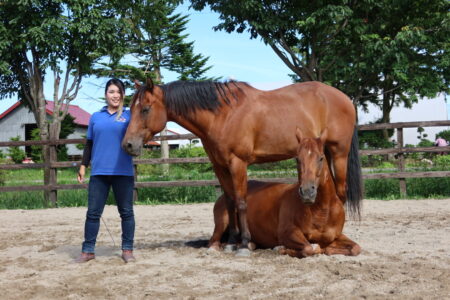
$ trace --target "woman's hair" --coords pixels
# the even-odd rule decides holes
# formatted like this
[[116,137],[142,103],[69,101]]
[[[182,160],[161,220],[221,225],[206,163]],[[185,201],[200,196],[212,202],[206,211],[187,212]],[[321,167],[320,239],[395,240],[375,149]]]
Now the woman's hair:
[[109,87],[109,86],[114,85],[118,87],[121,94],[121,99],[119,107],[117,113],[116,120],[118,120],[121,116],[123,112],[124,99],[125,95],[125,90],[124,83],[120,80],[116,78],[113,78],[107,81],[105,88],[105,96],[107,92]]

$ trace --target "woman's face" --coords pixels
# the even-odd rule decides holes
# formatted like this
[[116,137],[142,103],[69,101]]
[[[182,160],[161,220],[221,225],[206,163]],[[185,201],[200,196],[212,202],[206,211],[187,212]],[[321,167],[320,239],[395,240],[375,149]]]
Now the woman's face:
[[122,100],[122,95],[118,86],[111,84],[107,89],[106,95],[105,95],[107,102],[109,108],[118,109],[119,106]]

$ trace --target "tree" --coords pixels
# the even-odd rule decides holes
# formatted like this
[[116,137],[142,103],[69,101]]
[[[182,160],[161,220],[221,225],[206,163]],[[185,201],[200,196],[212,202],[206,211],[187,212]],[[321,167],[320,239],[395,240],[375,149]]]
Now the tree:
[[[0,99],[17,95],[21,101],[30,108],[33,113],[40,132],[40,137],[42,141],[58,139],[61,127],[61,121],[66,117],[70,101],[76,98],[83,77],[89,73],[94,64],[107,55],[117,57],[124,52],[123,37],[126,27],[117,16],[115,9],[115,1],[97,0],[62,0],[58,1],[44,0],[25,0],[21,1],[3,0],[0,7]],[[44,82],[52,77],[53,83],[53,88],[54,113],[51,122],[47,121],[45,106],[46,98],[44,94]],[[49,161],[50,157],[49,147],[45,146],[43,150],[45,163]],[[44,180],[48,185],[50,170],[47,166],[45,170]]]
[[[61,123],[61,129],[59,135],[59,139],[65,139],[71,134],[75,132],[75,128],[76,126],[74,122],[75,118],[68,114],[67,114]],[[34,162],[41,162],[43,159],[42,146],[36,145],[31,146],[31,151],[30,156]],[[57,157],[58,161],[64,161],[68,160],[68,150],[67,145],[59,145],[55,148],[57,148]],[[40,132],[39,128],[34,128],[31,133],[32,140],[40,140]]]
[[208,6],[220,15],[221,22],[214,29],[241,33],[247,30],[252,38],[261,37],[293,72],[295,81],[319,80],[339,88],[351,97],[355,104],[367,108],[367,103],[373,103],[381,108],[383,113],[382,122],[390,122],[389,115],[392,108],[402,103],[408,108],[417,100],[417,96],[435,97],[436,93],[448,91],[449,71],[450,64],[448,34],[450,27],[448,12],[450,5],[447,0],[391,1],[386,0],[378,1],[371,0],[353,1],[344,0],[332,1],[290,1],[286,0],[270,1],[247,0],[243,1],[229,0],[190,0],[194,9],[201,10]]
[[446,141],[450,141],[450,130],[445,130],[438,132],[436,135],[436,139],[440,137],[441,138],[445,139]]
[[114,61],[97,70],[97,75],[113,75],[128,80],[130,85],[135,79],[145,81],[147,77],[151,77],[158,83],[163,82],[162,69],[179,73],[179,80],[206,80],[205,73],[212,67],[206,65],[209,58],[194,52],[194,42],[185,41],[189,35],[185,33],[188,17],[174,12],[182,0],[141,0],[133,2],[132,6],[128,5],[120,9],[132,28],[132,33],[129,40],[128,62],[130,56],[136,61],[131,64],[124,64],[119,61]]
[[[158,0],[141,0],[134,1],[132,6],[123,7],[123,11],[133,30],[129,41],[130,45],[129,55],[136,60],[136,64],[122,64],[117,61],[107,64],[98,74],[113,74],[117,77],[126,79],[129,86],[137,79],[145,82],[147,77],[151,77],[158,83],[163,83],[162,69],[179,73],[179,80],[206,80],[205,73],[212,67],[207,65],[208,58],[194,52],[194,42],[185,41],[188,36],[185,32],[189,17],[175,13],[175,9],[183,1],[175,0],[162,1]],[[169,146],[167,141],[161,141],[162,158],[169,158]],[[166,164],[162,166],[167,174],[170,165]],[[166,127],[160,134],[165,135],[167,131]]]

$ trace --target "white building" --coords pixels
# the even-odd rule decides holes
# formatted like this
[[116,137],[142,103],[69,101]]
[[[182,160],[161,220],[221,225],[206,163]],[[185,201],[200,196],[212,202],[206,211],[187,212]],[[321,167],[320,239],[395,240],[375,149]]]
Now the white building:
[[[33,114],[24,104],[19,101],[14,104],[1,114],[0,115],[0,141],[5,142],[10,141],[10,138],[19,136],[21,141],[31,140],[31,131],[37,127],[37,125]],[[89,121],[91,115],[76,105],[70,105],[68,111],[71,116],[74,117],[75,128],[75,132],[67,137],[69,139],[77,139],[82,138],[86,134]],[[67,146],[69,155],[82,155],[82,150],[77,149],[75,144],[68,144]],[[54,103],[51,101],[47,101],[46,110],[48,119],[50,120],[53,113]],[[25,151],[30,151],[29,147],[26,147]]]

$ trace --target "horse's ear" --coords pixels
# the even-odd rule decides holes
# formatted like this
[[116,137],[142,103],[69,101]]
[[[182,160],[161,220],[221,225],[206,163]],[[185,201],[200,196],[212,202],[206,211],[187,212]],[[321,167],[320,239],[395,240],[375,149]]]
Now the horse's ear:
[[328,134],[328,130],[326,127],[322,132],[319,138],[321,140],[322,144],[325,144],[325,142],[327,139]]
[[300,143],[303,137],[302,138],[302,134],[299,128],[297,126],[296,128],[296,137],[298,141],[298,143]]
[[146,87],[148,91],[153,92],[154,85],[153,81],[149,76],[146,80]]
[[141,85],[139,81],[136,79],[134,81],[134,86],[137,91],[139,89]]

